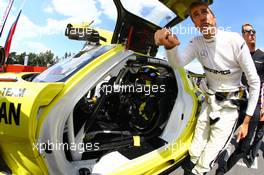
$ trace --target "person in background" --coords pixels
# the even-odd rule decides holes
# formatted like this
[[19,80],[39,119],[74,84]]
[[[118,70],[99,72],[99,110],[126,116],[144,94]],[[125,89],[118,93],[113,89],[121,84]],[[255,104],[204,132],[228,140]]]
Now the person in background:
[[256,156],[261,145],[263,136],[264,134],[264,52],[259,49],[256,49],[256,32],[252,25],[248,24],[243,24],[242,29],[243,36],[248,46],[253,59],[259,76],[260,76],[261,84],[262,84],[259,101],[258,102],[258,107],[260,107],[260,111],[258,115],[259,122],[257,126],[257,128],[253,142],[249,151],[248,152],[247,157],[243,160],[246,160],[246,164],[250,167],[253,163]]
[[[259,123],[258,124],[254,139],[250,149],[245,160],[247,161],[247,166],[250,167],[251,167],[254,162],[256,156],[257,156],[259,148],[260,148],[262,141],[264,133],[264,83],[262,83],[261,96],[261,107]],[[264,153],[263,154],[264,156]]]
[[[230,156],[227,161],[224,162],[216,171],[216,175],[222,175],[229,171],[238,161],[242,158],[246,159],[246,162],[248,166],[252,165],[256,156],[258,150],[261,144],[261,140],[263,136],[263,122],[258,123],[261,118],[263,120],[264,106],[262,111],[263,101],[260,94],[256,108],[254,114],[250,123],[249,128],[248,134],[245,139],[241,140],[235,150]],[[242,27],[242,35],[250,51],[251,56],[253,60],[262,84],[264,83],[264,52],[258,49],[256,51],[256,32],[251,24],[243,24]],[[257,132],[251,150],[250,145],[252,139],[254,135],[254,132],[257,126],[258,126]],[[243,120],[244,115],[242,114],[246,111],[242,111],[239,120],[238,124],[240,124]],[[242,82],[248,87],[245,76],[242,76]]]
[[256,106],[258,99],[260,84],[259,78],[248,48],[245,43],[244,39],[240,35],[236,33],[219,30],[216,26],[216,17],[206,2],[196,1],[190,5],[189,10],[191,19],[202,35],[196,37],[191,40],[184,51],[179,52],[177,46],[181,44],[178,38],[167,29],[157,30],[154,37],[156,45],[163,45],[167,51],[167,57],[170,65],[175,69],[183,66],[189,63],[195,58],[201,63],[205,71],[207,83],[204,83],[204,88],[207,98],[203,104],[199,117],[198,117],[193,139],[189,149],[190,158],[183,164],[184,175],[191,174],[201,175],[210,171],[213,165],[215,160],[228,143],[233,133],[238,116],[238,107],[237,102],[243,98],[244,91],[242,90],[241,77],[244,71],[249,85],[249,96],[247,108],[243,123],[241,124],[237,139],[238,140],[245,138],[247,134],[249,122]]

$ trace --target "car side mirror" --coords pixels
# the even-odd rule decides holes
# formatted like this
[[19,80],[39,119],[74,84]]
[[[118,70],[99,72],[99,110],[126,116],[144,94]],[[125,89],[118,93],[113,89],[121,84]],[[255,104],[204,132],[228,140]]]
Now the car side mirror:
[[106,38],[100,36],[98,31],[97,31],[86,26],[76,26],[72,24],[68,24],[66,28],[65,35],[66,37],[67,35],[69,39],[77,40],[86,41],[98,44],[100,44],[100,40],[106,42]]
[[0,46],[0,65],[1,67],[4,63],[5,59],[5,52],[4,48]]

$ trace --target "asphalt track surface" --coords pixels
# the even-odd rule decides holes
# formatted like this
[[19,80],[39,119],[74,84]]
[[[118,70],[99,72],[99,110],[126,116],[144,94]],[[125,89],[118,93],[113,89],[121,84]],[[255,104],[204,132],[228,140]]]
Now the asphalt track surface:
[[[256,157],[254,164],[249,169],[243,161],[242,159],[238,161],[234,167],[228,172],[224,175],[264,175],[264,144],[262,139],[262,144],[260,149],[258,152],[258,157]],[[215,172],[219,164],[221,164],[224,160],[224,158],[223,153],[219,158],[214,167],[207,175],[215,175]],[[178,168],[168,175],[183,175],[183,170],[182,168]],[[235,146],[233,143],[231,146],[231,153],[232,153],[235,147]]]

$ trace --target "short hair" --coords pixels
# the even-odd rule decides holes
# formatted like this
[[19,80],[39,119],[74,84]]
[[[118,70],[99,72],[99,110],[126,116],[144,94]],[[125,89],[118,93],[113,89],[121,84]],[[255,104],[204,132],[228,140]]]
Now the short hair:
[[249,26],[253,28],[254,28],[251,24],[247,23],[246,23],[242,25],[241,29],[242,35],[244,32],[244,28],[245,26]]
[[207,6],[211,14],[215,17],[215,15],[212,10],[209,6],[209,3],[202,1],[196,1],[192,3],[191,4],[189,7],[189,11],[188,11],[190,18],[191,16],[191,18],[193,22],[192,13],[191,15],[191,10],[196,7],[205,5],[206,6]]

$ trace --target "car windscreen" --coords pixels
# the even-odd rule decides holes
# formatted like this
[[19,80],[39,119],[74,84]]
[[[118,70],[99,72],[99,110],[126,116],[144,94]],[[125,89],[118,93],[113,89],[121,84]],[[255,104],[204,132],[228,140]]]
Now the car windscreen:
[[74,56],[61,61],[51,67],[33,79],[33,82],[63,82],[70,78],[71,76],[82,68],[89,63],[99,56],[105,53],[110,50],[115,46],[113,45],[106,45],[108,46],[91,47],[93,48],[84,49]]
[[163,27],[173,19],[178,16],[173,12],[167,7],[158,0],[144,0],[146,1],[139,0],[121,0],[121,2],[124,8],[131,13],[155,24],[158,26]]

